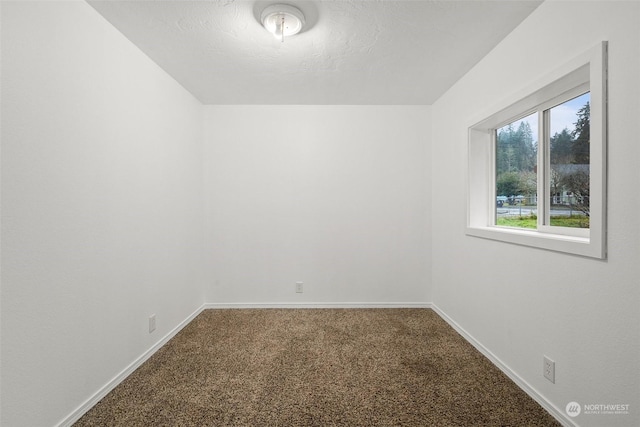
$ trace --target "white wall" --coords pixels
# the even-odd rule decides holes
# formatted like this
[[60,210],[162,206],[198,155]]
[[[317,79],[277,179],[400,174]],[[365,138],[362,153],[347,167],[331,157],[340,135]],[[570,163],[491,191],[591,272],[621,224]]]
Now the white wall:
[[[2,426],[54,426],[194,311],[205,301],[201,274],[202,234],[202,106],[84,2],[2,2],[2,385]],[[157,314],[157,330],[149,335],[147,319],[152,312]]]
[[[631,414],[618,416],[580,415],[573,421],[582,426],[640,426],[640,317],[638,307],[640,300],[640,234],[638,184],[640,180],[638,137],[640,56],[640,2],[573,2],[547,1],[433,106],[433,225],[433,302],[563,414],[568,402],[575,401],[581,404],[630,404]],[[602,40],[609,40],[609,244],[608,260],[602,261],[518,246],[465,236],[465,179],[467,128],[479,113],[498,100],[523,89],[572,57],[598,44]],[[556,384],[551,384],[542,375],[543,353],[556,361]]]
[[[207,233],[208,250],[206,260],[210,282],[206,301],[213,303],[423,303],[430,301],[430,252],[429,219],[430,208],[429,157],[430,107],[324,106],[207,106],[205,110]],[[295,281],[304,281],[304,294],[295,294]]]

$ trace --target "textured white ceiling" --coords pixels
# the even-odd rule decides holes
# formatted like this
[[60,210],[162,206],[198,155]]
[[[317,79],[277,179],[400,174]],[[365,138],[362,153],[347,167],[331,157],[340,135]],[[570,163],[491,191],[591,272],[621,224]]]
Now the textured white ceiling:
[[415,0],[411,1],[381,0],[329,0],[281,1],[296,6],[304,12],[308,23],[301,33],[280,43],[258,23],[263,8],[278,1],[219,0],[207,1],[169,1],[165,0],[127,1],[89,0],[90,4],[128,38],[202,102],[208,104],[431,104],[485,55],[539,5],[541,1],[486,0],[458,1]]

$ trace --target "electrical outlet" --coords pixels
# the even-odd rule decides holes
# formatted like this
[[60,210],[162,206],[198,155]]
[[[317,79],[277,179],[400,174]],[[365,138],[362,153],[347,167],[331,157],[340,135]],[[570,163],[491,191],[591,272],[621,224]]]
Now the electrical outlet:
[[152,333],[156,328],[156,316],[157,315],[153,314],[149,317],[149,333]]
[[551,382],[555,384],[555,362],[547,357],[548,356],[544,356],[543,363],[543,373],[544,377],[548,379]]
[[303,293],[303,282],[296,282],[296,288],[295,286],[296,293]]

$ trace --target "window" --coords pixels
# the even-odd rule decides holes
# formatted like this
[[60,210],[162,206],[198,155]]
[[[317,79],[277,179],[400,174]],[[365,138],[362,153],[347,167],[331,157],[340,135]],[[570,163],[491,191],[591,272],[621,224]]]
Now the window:
[[537,228],[537,182],[538,123],[538,113],[533,113],[521,119],[509,123],[495,130],[494,140],[496,156],[495,165],[496,204],[495,225],[508,227],[529,228]]
[[[546,227],[589,229],[590,127],[590,93],[587,85],[582,85],[545,104],[540,105],[534,113],[509,123],[495,130],[494,140],[496,156],[495,164],[496,204],[495,225],[501,226],[542,230]],[[538,180],[544,184],[541,193],[543,211],[538,210]],[[553,229],[565,234],[587,236],[581,231]]]
[[606,169],[606,41],[601,45],[571,61],[522,93],[502,103],[505,107],[497,107],[483,119],[469,128],[468,209],[467,235],[605,259]]

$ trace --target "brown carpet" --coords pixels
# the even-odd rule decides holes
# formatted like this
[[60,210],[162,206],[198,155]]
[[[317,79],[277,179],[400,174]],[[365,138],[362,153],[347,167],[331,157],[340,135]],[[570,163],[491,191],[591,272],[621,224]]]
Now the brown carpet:
[[237,309],[204,311],[168,343],[78,421],[75,426],[436,426],[560,426],[552,417],[430,309]]

